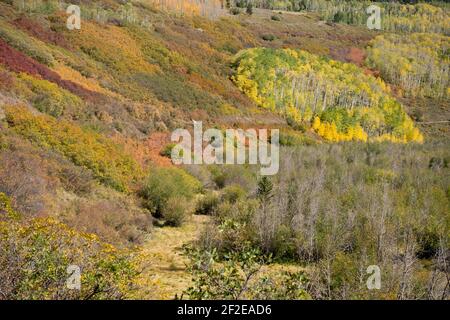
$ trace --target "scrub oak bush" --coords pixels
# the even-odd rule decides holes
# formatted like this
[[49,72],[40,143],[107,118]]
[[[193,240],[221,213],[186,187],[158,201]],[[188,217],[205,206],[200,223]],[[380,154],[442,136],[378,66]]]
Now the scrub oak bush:
[[165,205],[162,210],[162,216],[164,220],[166,225],[176,227],[180,226],[186,221],[188,217],[191,212],[191,208],[190,203],[185,197],[177,196],[173,196],[168,199]]
[[303,272],[284,272],[277,274],[266,274],[262,271],[264,265],[270,264],[271,260],[269,256],[264,256],[260,251],[247,245],[247,246],[240,251],[231,252],[222,256],[214,249],[210,251],[199,250],[191,247],[185,247],[185,254],[191,260],[187,267],[193,276],[193,285],[186,290],[183,294],[188,295],[190,299],[226,299],[230,300],[253,299],[263,300],[268,299],[280,299],[301,300],[308,299],[309,295],[306,290],[308,280]]
[[[0,193],[0,280],[0,299],[15,300],[25,299],[29,300],[40,299],[125,299],[133,290],[135,278],[138,274],[133,252],[128,250],[120,250],[110,245],[101,242],[95,235],[79,232],[52,218],[37,218],[26,220],[19,216],[4,218],[4,211],[12,212],[4,195]],[[81,269],[81,290],[69,290],[65,284],[68,278],[67,267],[71,265],[78,265]]]
[[203,215],[211,215],[215,213],[220,202],[220,200],[219,196],[216,192],[212,191],[208,191],[205,195],[201,195],[197,201],[196,212],[196,214]]
[[170,198],[178,197],[182,197],[188,202],[192,201],[196,193],[200,192],[202,186],[198,180],[181,169],[173,167],[168,168],[154,168],[149,171],[146,181],[140,192],[141,197],[143,198],[144,206],[156,217],[164,217],[165,210],[166,207]]

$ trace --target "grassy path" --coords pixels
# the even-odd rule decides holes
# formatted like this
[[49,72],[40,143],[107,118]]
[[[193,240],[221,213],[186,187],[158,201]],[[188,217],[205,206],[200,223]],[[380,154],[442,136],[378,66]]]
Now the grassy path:
[[170,227],[158,228],[154,228],[151,234],[143,246],[144,261],[145,267],[139,283],[143,288],[140,293],[139,296],[145,299],[173,299],[177,293],[179,296],[190,284],[191,279],[185,268],[186,259],[181,254],[181,249],[183,245],[196,239],[210,217],[204,216],[194,216],[181,227],[177,228]]

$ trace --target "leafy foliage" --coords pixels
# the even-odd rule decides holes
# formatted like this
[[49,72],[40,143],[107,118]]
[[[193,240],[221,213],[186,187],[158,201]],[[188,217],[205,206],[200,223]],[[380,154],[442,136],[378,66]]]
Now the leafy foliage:
[[309,297],[305,289],[307,280],[303,272],[295,273],[286,272],[277,276],[269,276],[265,275],[260,271],[264,263],[270,263],[270,257],[264,257],[258,249],[247,248],[239,252],[233,252],[221,257],[220,257],[215,249],[211,251],[204,251],[188,247],[185,247],[185,253],[190,259],[190,263],[187,267],[193,276],[193,286],[187,289],[184,293],[188,295],[190,299],[226,299],[230,300],[249,299],[294,299],[303,300]]
[[37,79],[32,76],[31,76],[24,73],[20,74],[19,79],[23,80],[34,94],[28,98],[38,110],[54,117],[58,117],[66,113],[69,114],[75,115],[79,114],[84,105],[82,100],[77,96],[61,88],[57,85],[46,80]]
[[86,131],[77,126],[66,121],[58,121],[51,117],[43,115],[39,116],[34,116],[30,112],[23,108],[18,108],[12,107],[7,110],[7,121],[14,131],[42,147],[51,149],[59,152],[76,164],[92,171],[94,175],[99,181],[120,191],[125,191],[129,190],[131,183],[141,175],[141,170],[134,160],[118,146],[108,139],[101,136],[97,133]]
[[173,207],[174,205],[174,198],[176,198],[180,201],[188,202],[192,200],[195,194],[200,191],[201,185],[199,181],[181,169],[177,168],[154,168],[149,171],[148,177],[140,193],[144,200],[144,205],[157,217],[162,215],[168,202],[170,198]]
[[313,55],[303,51],[288,49],[273,49],[258,48],[246,50],[237,55],[234,63],[236,70],[233,80],[240,89],[261,106],[281,113],[293,122],[312,122],[313,129],[321,136],[330,141],[345,141],[354,140],[367,141],[368,137],[378,140],[388,140],[402,142],[407,142],[411,141],[422,142],[423,138],[419,131],[397,101],[390,96],[388,86],[381,80],[366,74],[353,64],[342,63]]
[[0,19],[0,37],[13,47],[25,53],[29,56],[46,65],[50,66],[54,63],[54,59],[49,49],[47,49],[43,43],[29,36],[25,33],[19,30],[13,26],[9,24],[2,19]]
[[186,198],[182,196],[174,196],[169,198],[168,198],[162,209],[161,213],[166,225],[177,227],[181,226],[186,220],[188,216],[191,212],[190,204]]
[[407,36],[391,34],[378,36],[369,43],[368,51],[367,64],[372,68],[379,70],[384,79],[400,87],[406,96],[429,96],[439,98],[448,98],[449,94],[448,89],[449,85],[450,57],[448,52],[450,45],[450,37],[434,34],[425,34],[415,33]]
[[11,200],[4,193],[0,193],[0,221],[5,219],[6,218],[12,218],[17,217],[19,216],[17,212],[12,208],[11,204]]
[[[124,250],[119,250],[110,245],[100,242],[95,235],[81,233],[72,229],[52,218],[36,218],[29,221],[18,219],[0,219],[0,271],[2,299],[123,299],[132,291],[133,281],[137,274],[137,267],[134,262],[132,252]],[[81,290],[69,290],[66,285],[70,275],[66,269],[71,265],[78,265],[81,269]]]

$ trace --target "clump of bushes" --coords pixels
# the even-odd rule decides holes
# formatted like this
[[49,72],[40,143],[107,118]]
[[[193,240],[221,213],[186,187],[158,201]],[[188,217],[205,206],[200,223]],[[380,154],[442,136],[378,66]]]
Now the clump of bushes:
[[191,207],[189,201],[185,197],[179,196],[173,196],[168,199],[165,205],[162,209],[162,216],[164,220],[166,225],[170,226],[177,227],[181,226],[186,220],[188,216],[191,211]]
[[[18,218],[0,219],[0,280],[0,291],[3,299],[12,300],[20,300],[47,299],[54,300],[81,299],[126,299],[132,291],[138,273],[137,260],[134,260],[132,252],[128,250],[120,250],[112,246],[99,241],[96,235],[81,233],[52,218],[37,218],[29,220]],[[80,290],[69,290],[65,284],[68,279],[68,269],[70,265],[78,266],[82,272]],[[0,209],[4,201],[4,195],[0,194]]]
[[286,146],[291,147],[303,145],[312,145],[317,143],[316,141],[311,138],[307,137],[307,136],[296,131],[292,130],[293,131],[281,131],[280,133],[279,140],[279,144],[282,146]]
[[366,62],[369,67],[380,71],[381,75],[386,81],[399,87],[398,92],[405,96],[414,97],[428,96],[429,97],[445,99],[449,97],[449,93],[448,89],[450,81],[448,71],[450,64],[447,53],[449,41],[447,36],[434,34],[414,33],[415,34],[403,35],[390,34],[378,36],[371,41],[367,50],[367,57]]
[[55,117],[58,117],[69,111],[74,115],[79,114],[84,103],[79,97],[60,87],[56,84],[46,80],[38,79],[25,73],[21,73],[19,78],[28,86],[33,93],[33,96],[29,98],[33,103],[34,107],[40,111]]
[[246,166],[220,166],[212,165],[207,167],[212,181],[218,189],[222,189],[229,185],[239,185],[247,191],[251,191],[255,186],[254,176],[254,172]]
[[239,251],[232,252],[224,257],[219,254],[215,249],[207,251],[189,247],[185,247],[185,253],[190,260],[188,267],[188,271],[193,275],[193,284],[184,293],[192,299],[230,299],[234,300],[245,299],[255,299],[259,300],[272,299],[302,300],[311,298],[306,290],[308,280],[303,272],[293,272],[285,271],[269,275],[263,272],[263,266],[271,262],[270,257],[265,256],[258,250],[246,244],[246,247]]
[[245,198],[246,194],[246,191],[239,185],[235,184],[227,186],[223,189],[222,194],[222,201],[225,201],[230,203],[233,204],[240,200]]
[[220,199],[217,193],[213,191],[210,191],[206,193],[207,194],[201,196],[197,202],[196,210],[196,214],[203,215],[212,215],[215,213],[220,202]]
[[[364,73],[362,69],[353,64],[334,61],[300,50],[261,48],[252,48],[239,53],[233,63],[236,69],[235,75],[231,78],[241,90],[260,106],[273,111],[277,110],[288,119],[290,124],[300,123],[308,123],[317,133],[326,140],[334,142],[345,141],[389,141],[402,143],[413,142],[422,143],[424,139],[422,134],[400,104],[392,95],[387,85],[380,79]],[[328,84],[317,90],[317,86],[308,84],[301,90],[296,89],[293,83],[314,83],[324,81]],[[273,89],[275,85],[286,92],[281,99]],[[316,81],[310,82],[311,77]]]
[[160,155],[169,158],[171,158],[172,150],[176,145],[175,143],[169,143],[160,151]]
[[150,170],[148,177],[141,190],[140,194],[143,199],[144,206],[156,217],[166,219],[168,224],[174,225],[178,225],[185,219],[181,216],[188,214],[188,209],[194,198],[195,194],[201,191],[201,183],[183,170],[174,167],[168,168],[155,168]]
[[[379,143],[375,144],[356,144],[300,146],[294,149],[282,149],[280,171],[276,179],[262,178],[258,182],[255,199],[243,197],[233,203],[226,201],[219,204],[215,210],[212,228],[206,228],[199,244],[206,249],[214,248],[222,255],[240,250],[243,243],[248,242],[279,261],[289,261],[308,265],[311,284],[309,293],[316,299],[387,298],[396,297],[400,299],[428,298],[433,299],[448,295],[445,262],[448,258],[449,238],[448,208],[449,202],[448,174],[444,169],[430,170],[429,166],[431,149],[436,159],[446,158],[448,150],[436,149],[436,145],[406,145]],[[383,289],[370,292],[359,279],[366,276],[366,267],[376,264],[382,269]],[[434,160],[433,163],[443,164],[443,160]],[[400,284],[397,279],[406,279]],[[405,268],[405,261],[411,267]],[[432,281],[435,286],[429,290]]]
[[214,96],[208,92],[200,89],[196,86],[188,82],[179,79],[173,76],[166,74],[158,74],[139,74],[133,77],[141,87],[151,91],[159,100],[170,103],[174,106],[181,108],[199,109],[218,108],[222,101],[216,96]]
[[242,12],[241,11],[239,8],[235,7],[234,7],[230,9],[230,13],[233,15],[238,15]]
[[54,62],[54,59],[50,51],[46,48],[44,44],[33,38],[29,36],[25,33],[12,26],[8,23],[0,19],[0,38],[7,42],[11,46],[24,53],[35,60],[48,66],[52,66]]
[[266,41],[274,41],[276,38],[276,36],[272,34],[264,34],[263,36],[262,34],[262,39]]
[[271,18],[271,20],[276,21],[281,21],[281,17],[278,15],[272,15]]

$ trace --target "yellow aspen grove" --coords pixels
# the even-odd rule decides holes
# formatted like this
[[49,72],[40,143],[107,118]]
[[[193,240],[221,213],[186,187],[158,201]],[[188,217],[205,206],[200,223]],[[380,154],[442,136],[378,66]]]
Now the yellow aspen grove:
[[276,111],[285,116],[290,123],[309,124],[315,132],[326,140],[334,142],[345,141],[367,141],[380,137],[384,140],[388,139],[394,142],[423,142],[423,137],[403,109],[399,102],[392,97],[388,88],[382,80],[366,74],[363,70],[353,64],[343,63],[314,55],[301,50],[256,48],[242,51],[234,58],[235,72],[232,79],[242,92],[263,108]]

